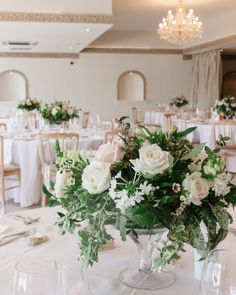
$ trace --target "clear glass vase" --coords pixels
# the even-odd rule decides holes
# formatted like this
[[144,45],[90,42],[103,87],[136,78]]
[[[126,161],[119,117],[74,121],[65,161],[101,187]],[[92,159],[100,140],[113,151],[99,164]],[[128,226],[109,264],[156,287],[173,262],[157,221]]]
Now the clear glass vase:
[[127,269],[121,272],[119,277],[121,282],[127,286],[135,289],[152,290],[161,289],[173,284],[175,281],[175,274],[166,270],[153,270],[152,266],[153,260],[153,252],[159,242],[163,236],[167,232],[167,228],[158,228],[150,231],[144,229],[136,230],[138,237],[131,233],[130,236],[136,245],[140,254],[140,258],[139,269]]

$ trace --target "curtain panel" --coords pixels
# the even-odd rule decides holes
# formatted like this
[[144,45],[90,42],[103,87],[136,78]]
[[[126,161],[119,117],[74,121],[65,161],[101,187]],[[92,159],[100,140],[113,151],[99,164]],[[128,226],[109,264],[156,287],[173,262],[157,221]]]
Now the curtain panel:
[[192,100],[192,104],[202,110],[206,111],[211,109],[217,99],[219,99],[220,95],[221,82],[222,76],[221,78],[222,67],[221,54],[219,49],[210,51],[196,54],[193,55],[192,79],[191,96]]

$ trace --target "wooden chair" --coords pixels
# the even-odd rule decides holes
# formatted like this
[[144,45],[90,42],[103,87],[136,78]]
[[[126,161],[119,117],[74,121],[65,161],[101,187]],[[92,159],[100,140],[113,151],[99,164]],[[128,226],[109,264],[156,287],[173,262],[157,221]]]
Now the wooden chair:
[[185,120],[189,120],[195,117],[196,115],[196,108],[190,108],[186,109],[180,110],[180,118]]
[[[2,206],[2,213],[5,214],[6,212],[5,195],[5,191],[10,190],[15,188],[20,187],[21,182],[20,177],[20,169],[18,166],[14,165],[4,165],[4,140],[3,136],[0,136],[0,194]],[[10,177],[12,176],[16,176],[17,180],[19,181],[19,185],[17,185],[5,188],[5,177]]]
[[173,124],[173,120],[177,115],[178,114],[174,113],[169,112],[164,114],[165,122],[163,128],[164,130],[168,132],[171,128]]
[[82,123],[82,128],[86,129],[87,127],[88,129],[88,125],[90,112],[83,112]]
[[105,131],[104,135],[103,144],[105,144],[112,141],[116,135],[118,135],[121,131],[121,129],[113,129],[115,130],[111,130]]
[[139,109],[135,107],[133,107],[132,110],[132,117],[133,125],[140,123],[144,123],[145,119],[145,114],[148,110],[143,109]]
[[5,123],[1,123],[0,121],[0,130],[3,129],[5,130],[3,131],[7,131],[7,125]]
[[[51,180],[55,178],[56,174],[56,168],[55,164],[56,160],[56,156],[54,151],[54,147],[56,140],[58,140],[62,151],[70,150],[71,151],[77,151],[79,146],[79,134],[75,133],[42,133],[39,137],[40,144],[39,145],[39,151],[42,169],[42,173],[43,181],[44,185],[50,190],[50,184]],[[42,195],[41,200],[41,205],[43,208],[46,204],[46,200],[45,195]]]

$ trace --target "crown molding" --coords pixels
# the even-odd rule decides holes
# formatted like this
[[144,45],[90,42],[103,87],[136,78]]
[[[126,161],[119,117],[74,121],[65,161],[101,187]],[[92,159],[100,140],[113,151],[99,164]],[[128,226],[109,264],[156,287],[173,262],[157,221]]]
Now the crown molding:
[[54,52],[49,53],[45,53],[29,52],[0,52],[0,58],[44,58],[63,59],[77,59],[79,58],[79,54],[77,53],[52,53]]
[[227,43],[236,41],[236,34],[232,35],[230,35],[230,36],[218,39],[204,43],[191,47],[184,49],[183,52],[185,54],[192,54],[192,53],[200,51],[205,49],[209,49],[213,47],[219,47]]
[[138,54],[177,54],[181,55],[183,54],[183,50],[181,49],[161,49],[155,48],[157,49],[147,48],[118,48],[100,47],[88,47],[81,51],[83,53],[113,53],[115,54],[119,53]]
[[114,23],[114,16],[112,15],[97,15],[75,14],[69,14],[47,13],[38,13],[16,12],[0,12],[0,21],[15,22],[37,22],[41,23],[45,22],[50,23],[93,23],[110,24]]

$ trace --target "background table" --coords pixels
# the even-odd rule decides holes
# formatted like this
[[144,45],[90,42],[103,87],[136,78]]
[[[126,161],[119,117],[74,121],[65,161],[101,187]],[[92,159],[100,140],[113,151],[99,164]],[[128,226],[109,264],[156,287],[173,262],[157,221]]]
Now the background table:
[[[38,139],[18,139],[6,138],[4,141],[4,160],[5,164],[16,164],[20,166],[21,172],[21,187],[12,191],[8,191],[6,194],[7,198],[13,197],[15,202],[20,204],[21,207],[27,207],[38,203],[40,199],[41,195],[42,180],[41,171],[41,166],[39,154],[39,143]],[[82,132],[79,141],[79,149],[86,149],[84,150],[92,149],[97,150],[99,146],[103,140],[103,136],[98,134],[91,135],[87,132]]]
[[[118,231],[114,229],[109,230],[115,238],[115,249],[100,252],[100,262],[94,265],[93,269],[89,269],[87,275],[94,295],[150,295],[154,294],[165,295],[175,295],[179,294],[184,295],[199,295],[199,282],[194,277],[193,267],[194,263],[193,250],[187,247],[187,252],[183,254],[181,261],[175,266],[171,267],[176,275],[176,282],[172,286],[156,291],[139,291],[128,288],[121,284],[118,279],[120,271],[129,266],[132,266],[137,260],[138,255],[136,247],[129,238],[125,243],[120,240]],[[4,246],[0,247],[0,286],[1,294],[7,295],[11,295],[10,291],[13,279],[14,265],[18,259],[26,259],[30,257],[44,257],[51,258],[64,263],[71,263],[72,260],[75,264],[78,254],[78,248],[75,236],[67,234],[63,236],[59,235],[54,225],[56,218],[56,209],[48,208],[29,210],[19,213],[35,217],[41,216],[40,221],[32,225],[23,225],[18,221],[11,219],[5,215],[0,221],[0,223],[10,225],[11,229],[9,233],[15,230],[36,226],[39,231],[49,236],[49,241],[45,243],[32,247],[28,247],[23,240],[16,241]],[[234,248],[235,241],[235,237],[229,234],[229,238],[223,243]],[[77,281],[81,280],[80,276]]]

